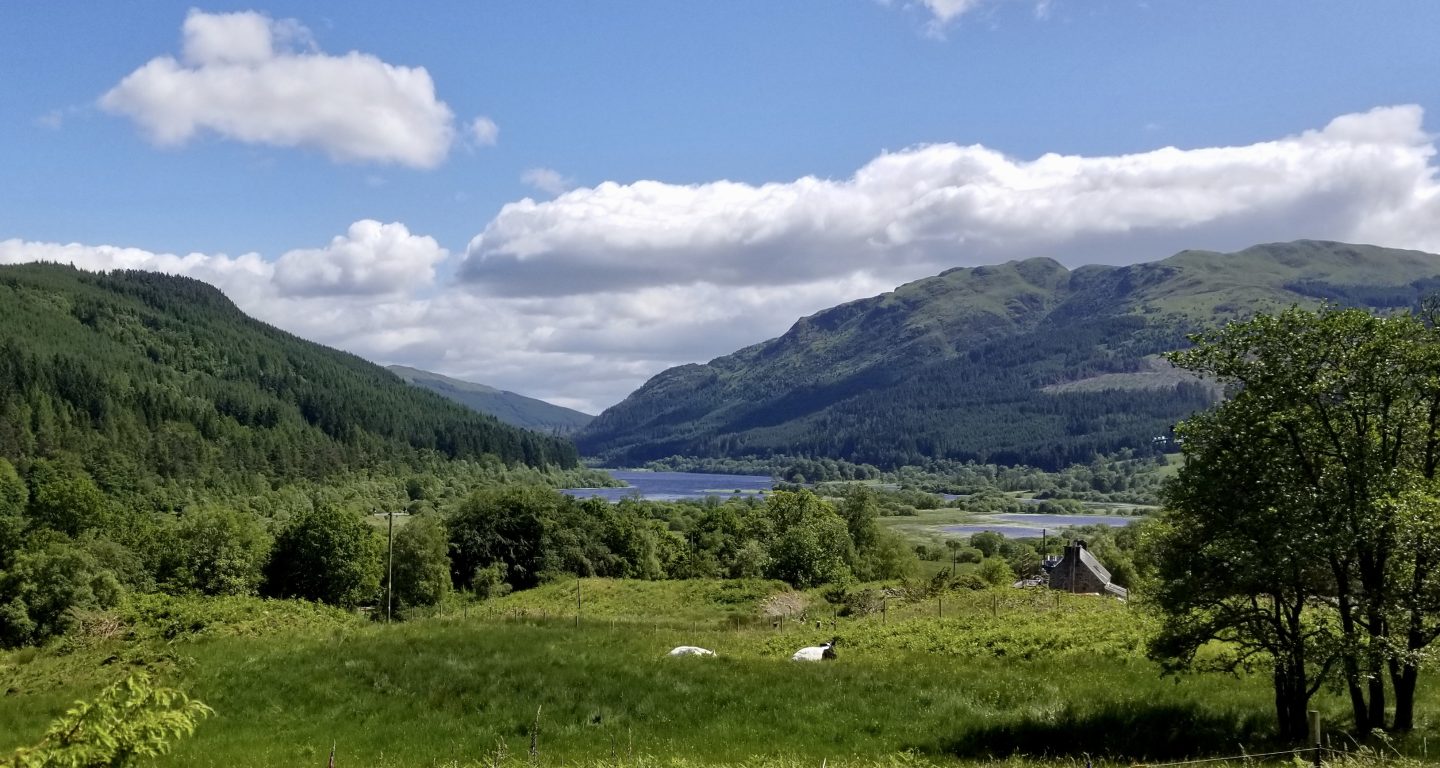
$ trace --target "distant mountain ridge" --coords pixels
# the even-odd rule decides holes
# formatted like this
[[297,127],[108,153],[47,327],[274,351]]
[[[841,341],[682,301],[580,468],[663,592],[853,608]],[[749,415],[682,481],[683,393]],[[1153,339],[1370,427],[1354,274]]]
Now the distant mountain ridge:
[[711,457],[790,455],[839,458],[891,467],[936,458],[1059,467],[1123,449],[1145,451],[1178,420],[1213,401],[1214,388],[1157,365],[1156,355],[1185,345],[1185,335],[1250,313],[1327,300],[1384,308],[1405,307],[1440,286],[1440,255],[1315,240],[1255,246],[1235,253],[1185,251],[1160,261],[1122,267],[1086,266],[1071,270],[1048,258],[952,270],[802,318],[784,335],[714,360],[667,369],[599,416],[574,437],[583,454],[620,466],[676,455]]
[[477,383],[465,381],[407,366],[391,365],[386,368],[412,385],[426,389],[480,412],[491,415],[508,424],[549,434],[568,435],[577,431],[593,420],[593,416],[541,400]]

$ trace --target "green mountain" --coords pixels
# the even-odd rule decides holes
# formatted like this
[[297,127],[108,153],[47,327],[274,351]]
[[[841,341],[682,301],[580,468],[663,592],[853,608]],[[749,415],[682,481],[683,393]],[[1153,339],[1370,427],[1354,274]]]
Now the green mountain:
[[485,385],[456,379],[435,373],[399,365],[390,365],[387,369],[410,384],[427,389],[475,410],[491,415],[508,424],[545,433],[565,435],[579,430],[593,419],[591,415],[536,399]]
[[1249,313],[1326,299],[1384,309],[1408,306],[1440,287],[1440,257],[1418,252],[1326,242],[1303,241],[1258,246],[1235,253],[1186,251],[1161,261],[1124,267],[1088,266],[1070,270],[1050,259],[1039,258],[993,266],[955,269],[803,318],[782,336],[711,361],[666,369],[574,436],[581,452],[618,466],[675,455],[721,457],[788,455],[838,458],[887,466],[941,458],[1056,468],[1126,448],[1145,451],[1178,420],[1215,399],[1213,388],[1171,369],[1157,355],[1185,344],[1185,335]]
[[572,443],[515,428],[402,382],[383,368],[346,353],[310,343],[246,316],[215,288],[191,279],[134,271],[94,274],[59,265],[31,264],[0,267],[0,456],[22,466],[35,458],[58,457],[76,460],[106,489],[133,490],[161,483],[235,487],[244,483],[315,479],[387,465],[417,467],[438,457],[460,459],[494,455],[508,464],[573,467],[578,459]]

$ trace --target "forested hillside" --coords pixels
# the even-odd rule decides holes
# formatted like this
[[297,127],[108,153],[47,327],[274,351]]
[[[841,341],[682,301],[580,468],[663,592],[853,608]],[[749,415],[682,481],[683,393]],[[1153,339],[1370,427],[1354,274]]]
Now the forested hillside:
[[589,422],[593,417],[584,413],[526,396],[477,383],[460,380],[431,372],[400,365],[390,365],[387,369],[412,385],[432,391],[442,396],[480,412],[491,415],[508,424],[549,434],[563,435],[573,433]]
[[1438,284],[1440,257],[1418,252],[1324,242],[1302,241],[1253,247],[1233,254],[1186,251],[1165,260],[1125,267],[1090,266],[1069,270],[1049,258],[953,270],[801,319],[784,335],[701,365],[684,365],[660,373],[621,403],[607,410],[575,437],[582,451],[613,464],[636,464],[673,455],[721,457],[788,455],[838,458],[888,467],[936,459],[1034,465],[1054,469],[1126,448],[1145,451],[1178,420],[1214,401],[1215,391],[1201,382],[1158,372],[1155,355],[1184,346],[1186,334],[1264,309],[1331,300],[1380,308],[1408,307]]
[[0,456],[24,468],[34,459],[62,457],[79,463],[109,493],[123,493],[174,481],[190,487],[224,488],[261,478],[270,485],[297,479],[313,480],[388,464],[413,467],[435,458],[475,458],[489,454],[508,464],[574,467],[577,453],[569,442],[520,430],[406,384],[382,368],[348,354],[310,343],[247,317],[215,288],[194,280],[143,272],[86,273],[63,265],[0,266]]

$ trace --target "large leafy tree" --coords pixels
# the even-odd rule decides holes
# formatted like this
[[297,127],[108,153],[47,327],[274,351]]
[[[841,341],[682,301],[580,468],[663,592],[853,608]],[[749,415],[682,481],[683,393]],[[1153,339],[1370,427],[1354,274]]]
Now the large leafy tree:
[[439,604],[451,591],[452,587],[447,533],[443,522],[433,515],[415,517],[394,536],[393,571],[395,597],[401,607]]
[[568,504],[565,497],[553,490],[533,487],[515,486],[478,491],[466,500],[452,515],[448,522],[451,565],[455,584],[469,587],[479,571],[498,563],[503,565],[511,584],[522,589],[538,584],[546,562],[545,539],[548,524],[560,516],[561,508]]
[[184,591],[193,591],[209,595],[254,595],[259,588],[272,541],[263,524],[256,516],[225,507],[204,506],[186,511],[176,526],[174,534],[173,571],[169,586]]
[[1306,733],[1306,705],[1337,661],[1338,643],[1333,626],[1315,602],[1326,591],[1330,576],[1325,541],[1303,532],[1313,531],[1314,508],[1308,495],[1295,496],[1286,465],[1274,460],[1284,438],[1262,413],[1238,414],[1251,401],[1241,400],[1223,414],[1199,416],[1186,424],[1187,465],[1166,491],[1168,514],[1161,521],[1152,554],[1159,571],[1153,598],[1166,614],[1159,634],[1152,642],[1150,651],[1172,671],[1196,664],[1198,650],[1217,639],[1224,643],[1210,647],[1205,665],[1234,671],[1254,665],[1269,667],[1273,679],[1277,720],[1282,739],[1297,740]]
[[842,581],[851,575],[848,563],[854,559],[854,550],[845,520],[831,506],[808,491],[777,491],[767,501],[767,511],[775,527],[774,537],[770,544],[769,576],[803,588],[812,587],[822,583]]
[[[1168,492],[1169,524],[1159,546],[1173,559],[1163,572],[1168,632],[1189,625],[1193,632],[1257,644],[1294,686],[1305,668],[1317,675],[1328,670],[1325,648],[1339,648],[1337,663],[1358,730],[1411,728],[1419,664],[1440,630],[1440,599],[1434,577],[1436,524],[1440,517],[1436,478],[1440,457],[1440,340],[1432,309],[1417,315],[1374,316],[1360,310],[1292,308],[1194,337],[1195,347],[1171,356],[1178,365],[1227,383],[1231,399],[1182,425],[1187,463]],[[1389,693],[1394,692],[1394,720],[1386,722]]]
[[277,537],[265,573],[265,590],[277,597],[295,597],[349,607],[371,600],[378,594],[382,569],[383,546],[378,533],[355,513],[321,504],[296,517]]

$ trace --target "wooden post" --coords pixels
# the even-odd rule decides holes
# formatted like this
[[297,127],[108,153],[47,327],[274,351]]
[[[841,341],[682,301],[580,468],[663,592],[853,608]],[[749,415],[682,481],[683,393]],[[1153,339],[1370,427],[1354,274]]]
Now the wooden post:
[[581,579],[577,574],[576,605],[576,627],[579,628],[581,621],[581,611],[582,607],[581,596]]
[[392,610],[393,596],[393,508],[388,513],[387,552],[387,589],[386,622],[390,624]]
[[1314,764],[1316,768],[1321,768],[1322,758],[1322,741],[1320,712],[1316,710],[1308,710],[1308,717],[1310,741],[1313,745],[1314,755]]

